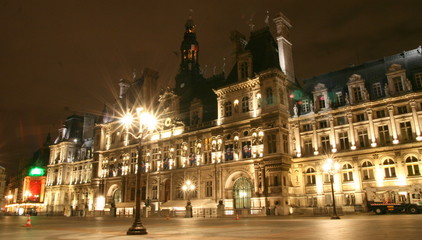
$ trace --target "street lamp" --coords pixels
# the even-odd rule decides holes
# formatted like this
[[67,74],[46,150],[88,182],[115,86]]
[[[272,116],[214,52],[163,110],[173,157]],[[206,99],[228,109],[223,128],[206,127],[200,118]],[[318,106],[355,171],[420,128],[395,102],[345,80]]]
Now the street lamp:
[[187,192],[188,199],[186,207],[186,212],[185,217],[187,218],[191,218],[193,217],[192,212],[192,208],[190,200],[190,193],[195,190],[195,185],[189,180],[188,179],[182,187],[182,189],[186,194]]
[[[132,114],[128,113],[123,116],[120,120],[124,126],[128,134],[130,134],[140,141],[139,142],[137,147],[138,155],[137,170],[136,177],[135,216],[134,222],[127,232],[127,235],[142,235],[147,234],[147,229],[143,225],[141,221],[141,188],[142,154],[142,140],[146,138],[150,132],[154,130],[156,126],[157,121],[154,116],[144,111],[143,108],[137,108],[136,110],[137,114],[136,118]],[[137,129],[132,127],[135,121],[136,120],[138,125],[138,131],[133,133],[128,130],[130,129]]]
[[335,162],[332,158],[327,158],[325,161],[324,165],[323,163],[323,169],[325,173],[329,174],[330,178],[331,190],[333,202],[333,214],[331,218],[332,219],[340,219],[340,218],[337,214],[336,207],[336,203],[335,199],[333,183],[334,181],[334,174],[340,169],[340,165],[336,160]]

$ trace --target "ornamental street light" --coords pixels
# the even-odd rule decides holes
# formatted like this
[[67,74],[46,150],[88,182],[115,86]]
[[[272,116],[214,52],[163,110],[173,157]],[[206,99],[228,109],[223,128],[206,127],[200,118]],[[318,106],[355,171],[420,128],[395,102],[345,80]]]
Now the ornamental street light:
[[186,212],[185,217],[187,218],[191,218],[193,217],[192,212],[192,208],[190,200],[190,195],[195,189],[195,185],[189,180],[188,179],[182,187],[182,189],[187,195],[188,199],[186,207]]
[[334,174],[340,169],[340,165],[336,160],[335,162],[332,158],[327,158],[325,161],[324,165],[323,163],[323,169],[325,173],[329,174],[330,178],[331,190],[333,202],[333,214],[331,218],[332,219],[340,219],[340,218],[337,214],[335,197],[333,184],[334,180]]
[[141,182],[142,160],[142,140],[146,138],[149,134],[149,133],[155,129],[157,121],[154,116],[146,112],[145,112],[143,108],[137,108],[136,110],[137,114],[135,118],[130,112],[126,114],[119,120],[124,126],[127,133],[131,135],[135,138],[139,140],[137,147],[138,155],[137,168],[136,177],[135,214],[135,218],[133,223],[131,227],[127,230],[127,235],[142,235],[147,234],[147,229],[143,225],[141,221]]

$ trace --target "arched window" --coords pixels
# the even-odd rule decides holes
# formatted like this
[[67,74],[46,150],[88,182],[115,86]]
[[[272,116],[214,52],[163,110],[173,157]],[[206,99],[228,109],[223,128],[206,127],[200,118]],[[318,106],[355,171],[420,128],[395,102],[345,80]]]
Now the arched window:
[[243,97],[242,100],[242,112],[248,112],[250,111],[249,106],[249,97]]
[[385,161],[384,159],[383,165],[385,174],[385,178],[391,178],[396,177],[396,174],[394,162],[392,159],[386,159]]
[[122,202],[122,193],[120,189],[118,189],[114,192],[113,197],[113,199],[114,203],[118,203]]
[[348,164],[344,164],[342,169],[343,179],[344,182],[349,181],[353,181],[353,169],[352,165],[347,163]]
[[234,192],[234,201],[235,207],[236,209],[243,208],[250,208],[251,206],[252,185],[248,179],[244,177],[240,177],[234,184],[233,190]]
[[374,179],[374,168],[373,164],[369,161],[365,161],[362,165],[362,176],[363,180],[367,180]]
[[232,116],[232,105],[231,101],[227,101],[226,103],[225,101],[224,108],[224,116],[227,117]]
[[268,105],[273,104],[273,95],[272,88],[267,88],[266,91],[266,97],[267,95],[266,101]]
[[306,171],[306,184],[309,185],[315,185],[316,183],[316,173],[314,168],[308,168]]
[[416,157],[412,156],[406,159],[406,165],[408,173],[408,176],[415,176],[420,175],[419,165],[418,160]]

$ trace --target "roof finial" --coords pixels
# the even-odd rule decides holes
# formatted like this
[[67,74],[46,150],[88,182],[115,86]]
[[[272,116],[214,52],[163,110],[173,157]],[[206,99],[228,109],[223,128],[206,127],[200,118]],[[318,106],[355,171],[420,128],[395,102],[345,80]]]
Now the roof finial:
[[252,32],[255,25],[253,23],[253,16],[251,16],[249,20],[249,25],[251,33]]
[[269,25],[269,11],[267,9],[266,13],[266,16],[265,23],[268,27]]
[[192,19],[193,11],[193,9],[189,9],[189,14],[188,18],[191,19]]

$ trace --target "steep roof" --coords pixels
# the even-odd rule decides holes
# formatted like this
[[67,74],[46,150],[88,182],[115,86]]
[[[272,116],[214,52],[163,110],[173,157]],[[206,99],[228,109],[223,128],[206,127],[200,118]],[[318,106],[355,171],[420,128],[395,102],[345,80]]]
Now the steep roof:
[[305,79],[303,89],[305,93],[311,95],[314,88],[318,83],[323,83],[329,91],[347,91],[347,83],[351,75],[358,74],[365,80],[365,85],[369,92],[371,100],[376,98],[371,90],[372,90],[372,84],[380,82],[383,87],[387,82],[386,74],[389,67],[393,64],[399,64],[406,70],[407,78],[414,84],[412,84],[415,88],[414,75],[415,71],[420,71],[422,68],[422,60],[421,47],[415,49],[376,60],[359,65],[350,67],[337,71],[324,74],[307,79]]
[[[278,52],[278,46],[271,33],[269,27],[264,27],[251,33],[249,40],[244,50],[251,52],[252,56],[253,74],[259,73],[265,70],[272,68],[276,68],[280,69],[279,59]],[[238,81],[237,62],[236,62],[233,67],[229,74],[225,83],[228,84],[234,83]]]

